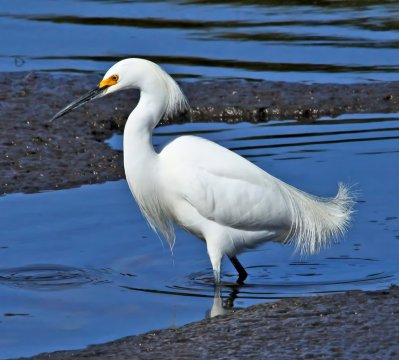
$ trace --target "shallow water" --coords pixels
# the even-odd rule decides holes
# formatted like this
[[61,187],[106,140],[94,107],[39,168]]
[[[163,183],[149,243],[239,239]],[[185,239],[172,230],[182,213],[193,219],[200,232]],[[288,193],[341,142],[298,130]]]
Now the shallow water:
[[[397,184],[399,152],[399,114],[362,115],[342,116],[335,119],[325,119],[309,124],[290,121],[261,124],[190,124],[159,127],[153,139],[158,148],[176,136],[188,133],[206,137],[235,150],[272,174],[297,187],[320,196],[334,196],[339,180],[358,185],[359,196],[354,223],[342,242],[315,256],[303,258],[292,254],[292,246],[268,244],[239,256],[249,273],[247,285],[238,289],[233,284],[236,274],[230,263],[224,262],[223,273],[222,300],[215,299],[211,269],[204,244],[179,229],[173,257],[166,244],[162,245],[144,221],[124,181],[113,182],[74,189],[27,195],[17,194],[0,198],[0,358],[29,355],[45,351],[76,348],[154,329],[176,326],[226,311],[233,306],[240,307],[285,297],[302,296],[356,289],[369,290],[386,288],[394,283],[399,285],[399,268],[397,257],[399,250],[399,189]],[[120,147],[121,137],[115,136],[108,141],[112,147]]]
[[399,55],[399,3],[395,1],[330,1],[326,2],[304,1],[203,1],[183,0],[177,1],[81,0],[14,0],[0,2],[0,33],[7,37],[7,46],[0,47],[0,71],[24,71],[37,70],[71,72],[102,72],[117,60],[127,57],[145,57],[158,62],[174,75],[189,79],[213,77],[234,77],[285,81],[338,82],[347,83],[375,80],[399,80],[399,70],[397,62]]

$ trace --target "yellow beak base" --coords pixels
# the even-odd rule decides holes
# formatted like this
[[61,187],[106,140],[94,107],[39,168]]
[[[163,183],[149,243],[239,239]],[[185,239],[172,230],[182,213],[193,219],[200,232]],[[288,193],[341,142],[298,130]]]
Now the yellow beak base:
[[99,84],[99,88],[101,89],[102,88],[111,86],[116,84],[117,82],[117,80],[114,75],[110,77],[101,81]]

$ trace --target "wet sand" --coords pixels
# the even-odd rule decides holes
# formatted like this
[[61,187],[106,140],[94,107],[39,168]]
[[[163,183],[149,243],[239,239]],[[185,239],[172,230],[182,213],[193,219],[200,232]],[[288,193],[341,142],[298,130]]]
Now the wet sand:
[[[41,355],[35,359],[102,358],[132,359],[185,358],[275,358],[279,359],[308,358],[399,359],[399,289],[393,286],[390,290],[370,293],[354,292],[339,295],[283,300],[276,303],[259,305],[224,316],[205,320],[176,329],[163,330],[126,338],[102,345],[96,345],[84,350]],[[72,187],[118,179],[124,176],[121,152],[110,149],[103,141],[116,133],[122,133],[126,117],[137,100],[137,92],[126,93],[96,101],[54,122],[48,121],[57,111],[96,84],[100,78],[94,75],[59,76],[41,73],[0,73],[0,154],[0,193],[31,192]],[[322,116],[335,116],[345,113],[386,113],[399,111],[399,82],[350,85],[323,84],[317,85],[231,80],[221,81],[205,81],[181,84],[193,109],[172,119],[165,119],[164,123],[190,121],[267,121],[271,119],[293,119],[310,122]]]
[[[100,77],[95,75],[54,75],[43,73],[0,73],[0,194],[20,192],[26,193],[70,187],[119,179],[124,177],[121,152],[110,149],[103,141],[116,133],[122,133],[126,117],[137,101],[137,92],[126,92],[95,101],[53,122],[49,120],[56,112],[99,82]],[[345,113],[383,113],[399,111],[399,82],[362,84],[354,85],[321,84],[310,85],[291,83],[235,80],[183,83],[182,87],[191,105],[191,110],[172,119],[165,119],[163,123],[191,121],[221,121],[228,122],[249,121],[256,122],[274,119],[295,119],[308,122],[323,116],[335,116]]]
[[31,358],[37,360],[52,359],[56,360],[69,359],[251,359],[399,359],[399,287],[392,287],[385,291],[368,292],[352,291],[344,294],[282,300],[278,302],[257,305],[244,309],[236,310],[234,313],[200,321],[179,328],[156,331],[141,335],[128,337],[104,344],[90,346],[83,350],[48,353]]

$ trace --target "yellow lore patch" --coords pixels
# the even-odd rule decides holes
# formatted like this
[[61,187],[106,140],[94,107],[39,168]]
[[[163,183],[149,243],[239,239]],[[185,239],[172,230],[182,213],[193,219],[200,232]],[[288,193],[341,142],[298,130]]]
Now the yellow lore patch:
[[99,84],[99,88],[102,88],[114,85],[118,82],[119,76],[115,74],[111,76],[106,79],[102,80]]

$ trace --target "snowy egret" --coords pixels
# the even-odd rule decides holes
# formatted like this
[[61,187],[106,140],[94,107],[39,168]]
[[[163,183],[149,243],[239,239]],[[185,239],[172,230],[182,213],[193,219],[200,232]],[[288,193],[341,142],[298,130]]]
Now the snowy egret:
[[162,233],[172,248],[175,242],[174,223],[205,241],[212,266],[216,283],[220,282],[221,261],[225,254],[229,258],[239,274],[237,282],[242,284],[248,274],[235,256],[247,248],[252,248],[266,241],[294,242],[296,249],[302,253],[311,254],[326,246],[345,231],[350,221],[353,203],[349,188],[340,183],[336,197],[328,199],[313,196],[295,188],[274,177],[235,153],[213,142],[194,136],[181,136],[171,142],[159,153],[154,150],[152,142],[152,131],[164,115],[170,115],[189,106],[176,82],[155,63],[139,58],[123,59],[111,67],[96,88],[67,106],[54,116],[53,120],[62,116],[91,100],[120,90],[135,88],[140,90],[140,100],[128,118],[124,131],[124,166],[128,184],[143,214],[154,231]]

